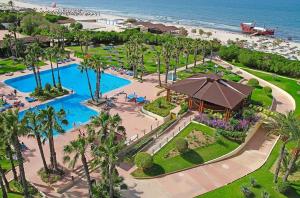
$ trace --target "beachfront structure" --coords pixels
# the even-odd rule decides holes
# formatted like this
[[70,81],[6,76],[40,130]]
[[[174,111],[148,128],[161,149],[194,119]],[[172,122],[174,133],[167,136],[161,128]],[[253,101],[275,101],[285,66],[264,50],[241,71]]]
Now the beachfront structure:
[[168,26],[163,24],[157,23],[146,22],[142,21],[137,21],[139,22],[134,22],[133,25],[139,28],[143,32],[149,32],[157,34],[169,33],[170,34],[179,34],[179,31],[180,29],[174,26]]
[[167,87],[167,100],[171,102],[171,91],[182,94],[187,96],[188,103],[189,109],[193,110],[197,110],[201,113],[206,109],[210,109],[216,111],[225,113],[224,119],[227,120],[230,118],[232,111],[236,111],[243,107],[243,106],[246,101],[250,96],[252,92],[253,88],[246,85],[222,79],[219,75],[213,74],[199,74],[189,78],[179,81]]

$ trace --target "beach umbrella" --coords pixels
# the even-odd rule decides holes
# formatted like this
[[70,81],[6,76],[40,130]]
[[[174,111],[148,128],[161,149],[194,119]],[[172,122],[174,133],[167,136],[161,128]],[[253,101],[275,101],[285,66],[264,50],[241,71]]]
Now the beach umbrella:
[[56,2],[52,2],[51,5],[52,8],[56,8]]

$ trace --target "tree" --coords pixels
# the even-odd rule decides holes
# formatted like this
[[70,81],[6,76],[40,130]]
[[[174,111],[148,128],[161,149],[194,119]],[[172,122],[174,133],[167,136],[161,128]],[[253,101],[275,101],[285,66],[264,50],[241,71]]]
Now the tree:
[[[0,162],[0,180],[2,180],[4,181],[4,185],[2,184],[0,184],[1,185],[2,191],[3,194],[7,192],[11,192],[11,190],[9,184],[9,183],[6,177],[5,172],[2,167]],[[0,160],[4,160],[5,159],[5,155],[2,153],[6,153],[4,152],[4,148],[5,146],[4,141],[0,141],[0,148],[1,146],[0,153]],[[3,192],[4,189],[5,192]],[[3,181],[0,181],[1,182]]]
[[8,6],[10,6],[13,11],[14,9],[14,2],[11,0],[7,2]]
[[29,198],[30,197],[28,189],[28,184],[26,179],[23,161],[23,157],[21,151],[19,136],[26,135],[27,130],[26,129],[24,122],[21,122],[19,118],[19,113],[18,108],[14,110],[10,109],[0,114],[0,120],[2,131],[4,132],[5,138],[10,140],[12,143],[14,147],[16,154],[19,166],[19,170],[21,181],[23,188],[24,198]]
[[41,122],[42,130],[46,132],[46,136],[49,141],[50,156],[51,168],[56,171],[59,172],[58,163],[57,164],[56,153],[54,143],[54,138],[53,136],[54,130],[58,133],[64,133],[65,131],[62,126],[64,125],[68,125],[68,121],[66,119],[66,112],[62,109],[56,112],[54,108],[51,106],[47,106],[47,108],[45,109],[40,110],[39,114]]
[[74,31],[78,31],[82,29],[83,27],[83,25],[82,24],[77,22],[74,22],[70,24],[70,28]]
[[274,176],[274,182],[277,183],[278,179],[279,172],[281,168],[282,162],[284,158],[285,155],[286,145],[292,139],[291,134],[291,133],[294,129],[293,128],[295,121],[297,124],[298,120],[296,116],[295,116],[294,112],[290,111],[287,115],[277,113],[273,115],[266,120],[266,127],[270,129],[271,132],[277,135],[280,135],[280,140],[281,138],[282,143],[279,156],[276,165]]
[[28,135],[29,137],[33,137],[36,139],[38,146],[39,150],[42,160],[45,172],[49,174],[49,170],[46,161],[43,149],[43,146],[42,146],[46,139],[46,134],[41,130],[42,128],[40,121],[41,117],[40,116],[37,112],[33,111],[27,111],[25,114],[24,120],[25,120],[28,131]]
[[165,84],[167,84],[168,76],[170,68],[170,63],[173,51],[173,46],[171,42],[169,41],[168,41],[164,43],[162,47],[162,56],[163,56],[166,67],[165,76]]
[[18,50],[18,46],[17,41],[18,43],[17,34],[17,28],[18,30],[17,24],[13,23],[11,24],[10,24],[8,28],[9,32],[13,35],[14,40],[13,41],[14,45],[13,45],[15,49],[15,55],[17,59],[19,56]]
[[195,39],[192,44],[192,48],[194,49],[194,67],[196,67],[197,61],[198,52],[200,44],[201,44],[201,40],[199,39]]
[[143,50],[142,49],[142,39],[140,35],[133,35],[133,37],[132,35],[127,43],[126,43],[125,47],[126,51],[126,55],[128,64],[132,67],[133,73],[134,78],[137,78],[137,68],[138,66],[141,62],[141,58],[142,58],[141,54]]
[[[103,139],[101,135],[99,137],[98,135],[98,140],[102,143],[94,147],[93,151],[93,155],[95,158],[95,164],[100,164],[102,171],[101,170],[102,175],[102,179],[101,181],[103,187],[104,185],[104,192],[108,192],[109,197],[112,198],[116,196],[116,192],[115,188],[120,184],[120,178],[117,171],[116,166],[118,162],[119,158],[118,157],[119,152],[124,148],[125,144],[124,145],[124,140],[116,140],[116,138],[115,134],[117,131],[117,127],[111,128],[111,130],[107,137]],[[99,194],[94,196],[99,197]],[[111,124],[112,127],[112,125],[116,126],[117,125]],[[113,119],[108,119],[111,120]]]
[[183,47],[184,45],[184,49],[183,50],[186,58],[186,62],[185,65],[187,70],[188,68],[189,58],[191,47],[191,41],[189,39],[185,39],[184,43]]
[[183,153],[187,151],[188,149],[188,144],[187,140],[181,137],[179,137],[175,139],[175,141],[176,149],[179,151],[177,152]]
[[39,64],[39,58],[41,57],[42,53],[42,49],[39,45],[39,44],[35,42],[35,43],[29,45],[26,50],[27,55],[25,57],[25,64],[32,67],[35,78],[36,83],[36,87],[40,90],[42,90],[42,83],[40,75],[39,67],[38,62]]
[[10,142],[7,139],[5,143],[6,145],[6,154],[8,157],[11,165],[11,169],[13,174],[14,180],[16,180],[17,182],[18,178],[17,173],[14,162],[13,153]]
[[96,101],[99,101],[102,96],[101,91],[101,75],[104,69],[105,64],[103,59],[99,56],[95,55],[89,59],[89,62],[90,68],[94,70],[96,74],[96,84],[95,97]]
[[174,73],[175,77],[177,74],[177,68],[179,65],[179,61],[183,46],[182,45],[182,39],[178,37],[174,40],[174,58],[175,58]]
[[85,72],[87,78],[88,86],[90,94],[91,97],[94,102],[94,97],[92,91],[91,82],[90,84],[90,79],[88,71],[89,67],[89,63],[88,59],[89,60],[87,56],[84,56],[83,60],[78,67],[78,69],[79,69],[81,73]]
[[78,161],[80,159],[83,166],[88,185],[89,189],[89,197],[93,196],[92,195],[92,184],[89,171],[88,164],[86,157],[86,153],[89,146],[90,146],[90,141],[92,140],[88,138],[81,134],[80,134],[77,139],[70,142],[69,144],[64,147],[64,163],[69,163],[69,167],[73,169],[75,169],[74,168]]
[[64,49],[58,48],[60,47],[55,47],[54,49],[55,55],[54,53],[54,57],[56,61],[56,66],[58,81],[58,83],[57,87],[61,90],[62,90],[61,75],[60,77],[59,61],[64,57],[65,53]]
[[4,48],[9,49],[8,51],[10,51],[10,55],[12,56],[14,55],[13,48],[13,37],[9,34],[5,34],[4,39],[3,37],[3,42]]
[[44,54],[43,54],[46,59],[49,60],[51,68],[52,77],[52,81],[55,88],[56,86],[55,76],[54,73],[53,62],[55,55],[55,48],[51,47],[50,47],[46,49],[45,48]]
[[141,169],[144,170],[151,168],[153,165],[153,158],[149,153],[143,152],[139,152],[135,157],[134,161],[136,166]]
[[0,185],[2,192],[2,194],[3,198],[7,198],[8,197],[7,193],[6,186],[4,186],[3,179],[3,175],[1,169],[2,171],[1,164],[0,167],[1,171],[0,169],[1,172],[0,177]]
[[160,48],[157,48],[156,46],[155,50],[155,54],[157,66],[158,76],[159,87],[160,87],[162,86],[161,81],[161,53],[162,53]]

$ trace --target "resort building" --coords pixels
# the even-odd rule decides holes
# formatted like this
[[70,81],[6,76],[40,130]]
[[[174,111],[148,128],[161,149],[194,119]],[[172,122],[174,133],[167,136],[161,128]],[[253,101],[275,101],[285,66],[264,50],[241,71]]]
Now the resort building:
[[172,101],[172,96],[171,91],[181,94],[185,95],[188,102],[189,109],[197,110],[201,113],[206,109],[210,109],[216,111],[225,113],[225,120],[228,120],[230,116],[232,111],[236,111],[243,107],[244,102],[249,98],[253,89],[252,87],[238,83],[222,79],[219,75],[213,74],[200,74],[191,77],[184,80],[178,81],[171,85],[167,87],[167,100]]

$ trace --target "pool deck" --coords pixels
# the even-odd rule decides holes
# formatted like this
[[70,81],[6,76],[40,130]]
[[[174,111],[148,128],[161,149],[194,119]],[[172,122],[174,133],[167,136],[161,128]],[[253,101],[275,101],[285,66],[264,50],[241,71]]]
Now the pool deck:
[[[37,172],[42,166],[40,155],[35,139],[24,137],[20,138],[27,146],[29,150],[23,153],[26,162],[25,165],[26,176],[28,180],[49,197],[59,197],[62,195],[55,192],[54,189],[71,182],[71,175],[79,179],[78,172],[69,170],[63,163],[63,147],[78,136],[78,129],[73,129],[62,135],[55,137],[55,145],[58,161],[63,167],[67,174],[63,181],[58,182],[54,185],[50,186],[42,182],[40,178],[37,174]],[[110,110],[110,114],[119,114],[121,118],[123,118],[122,124],[126,130],[127,139],[132,139],[137,136],[141,137],[145,133],[149,132],[151,128],[156,126],[160,123],[158,121],[141,113],[141,109],[142,105],[137,104],[133,102],[128,102],[124,94],[117,96],[117,100],[113,103],[117,105]],[[105,72],[130,80],[131,84],[121,88],[114,90],[103,95],[109,97],[114,95],[120,92],[124,92],[128,94],[135,92],[139,96],[146,96],[146,99],[151,101],[157,98],[157,93],[161,90],[156,87],[157,83],[157,75],[155,74],[145,76],[143,83],[140,82],[126,75],[121,75],[109,69]],[[4,83],[5,80],[25,75],[33,73],[31,71],[27,70],[23,72],[15,72],[13,76],[0,75],[1,81],[0,92],[5,94],[12,93],[14,89]],[[43,103],[38,101],[33,103],[29,103],[25,101],[25,96],[29,95],[28,93],[18,92],[17,95],[18,100],[22,101],[25,105],[21,110],[36,106]],[[49,148],[47,142],[43,147],[47,162],[49,163]],[[80,63],[80,59],[76,59],[76,61],[61,65],[61,67],[74,63]],[[40,71],[42,71],[50,69],[50,64],[42,67]],[[12,174],[8,172],[8,178],[12,179]],[[96,177],[98,174],[93,172],[92,176]],[[100,112],[101,108],[94,109]],[[79,167],[80,163],[78,163]]]

